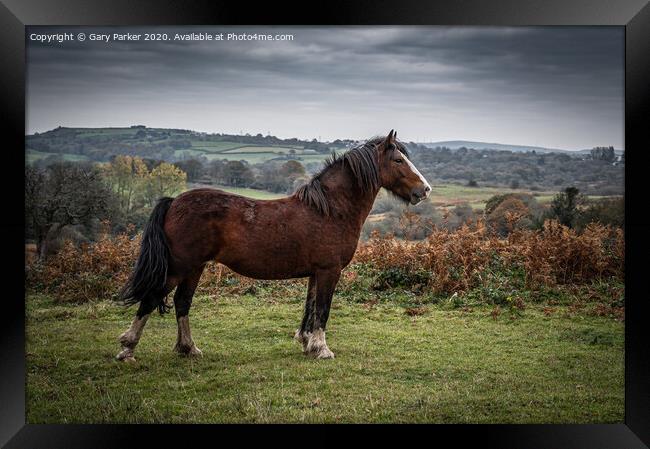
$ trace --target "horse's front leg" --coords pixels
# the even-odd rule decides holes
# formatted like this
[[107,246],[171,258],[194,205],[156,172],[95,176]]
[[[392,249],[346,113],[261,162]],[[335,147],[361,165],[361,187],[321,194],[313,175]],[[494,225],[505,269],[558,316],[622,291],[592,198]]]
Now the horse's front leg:
[[313,313],[315,308],[316,290],[316,284],[315,275],[311,275],[309,279],[306,302],[305,301],[304,313],[300,328],[295,332],[294,338],[303,345],[303,352],[306,352],[307,342],[308,342],[311,329],[311,324],[313,321]]
[[329,314],[332,299],[335,288],[340,277],[341,269],[335,269],[318,271],[315,276],[316,286],[316,291],[314,305],[314,309],[312,312],[313,319],[309,320],[307,325],[308,331],[303,335],[307,336],[307,342],[304,348],[306,353],[318,359],[325,359],[334,358],[334,353],[327,347],[325,336],[325,329]]

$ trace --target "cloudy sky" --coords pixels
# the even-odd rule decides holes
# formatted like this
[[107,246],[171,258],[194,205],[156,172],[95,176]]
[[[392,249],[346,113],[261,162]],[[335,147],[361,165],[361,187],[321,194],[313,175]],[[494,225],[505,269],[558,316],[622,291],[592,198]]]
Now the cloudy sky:
[[[134,124],[226,133],[270,133],[277,136],[329,140],[340,138],[364,139],[396,128],[401,139],[411,141],[469,140],[570,149],[581,149],[607,145],[623,148],[624,36],[622,27],[262,27],[219,27],[128,27],[29,27],[27,31],[27,133],[42,132],[59,126],[78,127],[130,126]],[[122,33],[168,33],[169,42],[142,41],[80,42],[75,38],[79,32],[105,34]],[[293,41],[227,41],[227,33],[291,34]],[[223,33],[224,41],[173,41],[175,33]],[[43,43],[31,39],[33,34],[45,35],[73,32],[75,41]]]

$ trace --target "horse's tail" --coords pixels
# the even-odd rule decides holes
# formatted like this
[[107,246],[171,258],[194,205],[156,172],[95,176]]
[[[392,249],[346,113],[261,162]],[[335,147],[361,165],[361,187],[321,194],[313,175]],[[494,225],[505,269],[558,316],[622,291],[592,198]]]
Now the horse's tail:
[[139,303],[147,310],[158,309],[161,314],[166,312],[169,308],[165,303],[164,288],[166,282],[170,252],[164,230],[165,217],[174,198],[165,197],[160,199],[154,208],[144,229],[142,237],[140,253],[133,271],[127,283],[121,291],[119,297],[127,305]]

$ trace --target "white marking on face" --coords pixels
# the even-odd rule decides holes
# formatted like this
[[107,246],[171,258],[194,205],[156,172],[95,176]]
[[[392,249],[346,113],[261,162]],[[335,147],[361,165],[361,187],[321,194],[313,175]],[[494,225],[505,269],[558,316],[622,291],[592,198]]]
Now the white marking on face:
[[411,170],[419,177],[421,181],[425,186],[429,188],[429,191],[425,191],[425,199],[427,195],[428,196],[431,186],[420,172],[402,152],[398,150],[399,153],[404,160],[408,165]]

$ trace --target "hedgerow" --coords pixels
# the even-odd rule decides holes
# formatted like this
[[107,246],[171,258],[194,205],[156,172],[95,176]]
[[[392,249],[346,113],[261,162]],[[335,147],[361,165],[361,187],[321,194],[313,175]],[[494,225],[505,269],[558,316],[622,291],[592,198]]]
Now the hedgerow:
[[[558,287],[574,288],[612,280],[621,285],[624,279],[624,236],[621,229],[592,223],[579,233],[549,219],[540,230],[515,229],[505,238],[496,237],[482,222],[464,226],[457,230],[433,229],[429,237],[420,241],[404,241],[391,236],[374,233],[368,241],[360,244],[352,264],[342,274],[338,292],[360,298],[374,290],[405,289],[434,297],[462,296],[469,301],[508,305],[519,298],[524,291],[530,297],[546,297],[548,290]],[[139,250],[140,236],[132,237],[126,233],[115,236],[105,234],[96,243],[77,245],[67,242],[60,252],[42,261],[31,261],[26,267],[26,282],[29,289],[47,292],[62,302],[84,302],[117,298],[117,293],[127,280]],[[271,288],[277,297],[303,286],[306,281],[258,281],[238,275],[222,265],[210,263],[204,272],[197,294],[216,295],[220,292],[255,295]]]

